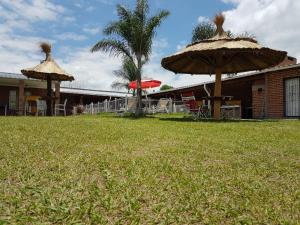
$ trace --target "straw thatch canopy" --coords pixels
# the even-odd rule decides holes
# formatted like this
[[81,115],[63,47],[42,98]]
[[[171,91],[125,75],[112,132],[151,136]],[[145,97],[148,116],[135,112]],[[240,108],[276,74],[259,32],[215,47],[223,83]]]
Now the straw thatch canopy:
[[26,76],[30,78],[40,79],[45,80],[49,79],[56,81],[70,81],[74,80],[74,77],[69,74],[65,71],[52,59],[51,54],[51,45],[47,43],[42,43],[41,46],[42,51],[46,54],[46,59],[40,63],[40,64],[32,68],[24,69],[20,71]]
[[263,47],[257,43],[257,41],[251,38],[230,38],[222,28],[225,18],[221,15],[217,15],[214,21],[217,27],[216,35],[213,38],[197,42],[189,45],[184,49],[173,55],[162,59],[161,63],[164,68],[176,73],[199,74],[213,74],[216,72],[216,68],[221,68],[222,73],[235,73],[263,69],[277,65],[284,60],[287,54],[286,52]]
[[214,101],[214,119],[221,119],[220,107],[221,105],[221,79],[222,73],[235,73],[263,69],[277,65],[285,59],[287,53],[283,51],[279,51],[263,47],[257,43],[257,41],[251,38],[230,38],[222,28],[225,18],[221,13],[214,18],[217,29],[214,37],[209,39],[197,42],[187,46],[186,48],[171,56],[162,59],[161,63],[164,68],[176,73],[199,74],[215,74]]

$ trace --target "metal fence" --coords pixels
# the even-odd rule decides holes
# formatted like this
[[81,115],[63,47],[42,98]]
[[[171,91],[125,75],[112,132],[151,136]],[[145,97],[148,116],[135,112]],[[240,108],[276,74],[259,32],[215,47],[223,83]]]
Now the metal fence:
[[[83,107],[84,109],[83,108],[84,113],[89,114],[95,114],[109,112],[114,113],[122,111],[126,112],[128,108],[128,98],[120,98],[122,99],[106,100],[102,102],[98,102],[87,104]],[[179,113],[177,112],[188,113],[189,109],[183,101],[174,101],[170,98],[169,101],[166,107],[166,112],[169,113]],[[142,104],[143,104],[143,108],[145,112],[151,114],[151,113],[155,113],[158,105],[159,101],[158,99],[143,99]],[[76,110],[74,110],[73,114],[76,114]]]

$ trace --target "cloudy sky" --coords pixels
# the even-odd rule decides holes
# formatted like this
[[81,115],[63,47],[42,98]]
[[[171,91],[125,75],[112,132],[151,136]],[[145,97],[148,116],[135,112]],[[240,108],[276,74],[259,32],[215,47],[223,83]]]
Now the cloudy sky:
[[[123,4],[129,7],[133,7],[136,0],[6,0],[0,0],[0,71],[20,73],[20,69],[36,65],[44,56],[37,47],[41,41],[47,41],[53,44],[53,56],[62,67],[70,73],[74,74],[76,81],[71,85],[86,88],[111,90],[110,84],[115,80],[111,73],[120,67],[120,60],[103,53],[90,53],[89,49],[99,40],[103,39],[102,30],[106,24],[117,18],[115,8],[117,3]],[[149,0],[152,14],[161,9],[168,9],[171,14],[158,30],[155,38],[152,56],[150,61],[146,66],[143,71],[147,78],[159,79],[164,83],[175,87],[202,82],[213,78],[206,76],[175,75],[161,68],[160,61],[162,57],[172,54],[190,42],[193,28],[200,21],[212,19],[215,14],[222,11],[226,15],[225,28],[231,30],[235,33],[242,33],[247,31],[254,35],[261,44],[278,49],[288,51],[290,55],[300,59],[300,46],[298,42],[300,35],[299,23],[300,0],[183,0]]]

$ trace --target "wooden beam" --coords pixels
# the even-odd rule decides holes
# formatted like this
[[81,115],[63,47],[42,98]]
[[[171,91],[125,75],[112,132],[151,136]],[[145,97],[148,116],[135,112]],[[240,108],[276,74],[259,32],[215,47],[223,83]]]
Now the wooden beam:
[[220,68],[216,68],[215,84],[214,91],[214,98],[215,96],[214,103],[214,119],[219,120],[221,119],[221,113],[220,109],[221,105],[221,86],[222,82],[221,80],[222,72]]

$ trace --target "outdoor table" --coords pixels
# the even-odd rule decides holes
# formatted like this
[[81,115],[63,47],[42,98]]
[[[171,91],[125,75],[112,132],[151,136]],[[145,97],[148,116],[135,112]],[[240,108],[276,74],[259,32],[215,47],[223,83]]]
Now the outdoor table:
[[240,105],[222,105],[221,107],[222,117],[225,119],[240,119],[241,117],[241,109]]
[[36,116],[37,112],[37,101],[42,97],[38,96],[27,96],[25,100],[25,114],[26,116],[26,112],[28,108],[28,112],[32,114],[33,112]]
[[[27,109],[30,114],[33,114],[37,116],[39,114],[40,108],[38,108],[42,105],[45,105],[42,103],[46,101],[40,96],[27,96],[25,100],[25,114],[26,116]],[[44,113],[43,114],[44,116]]]

